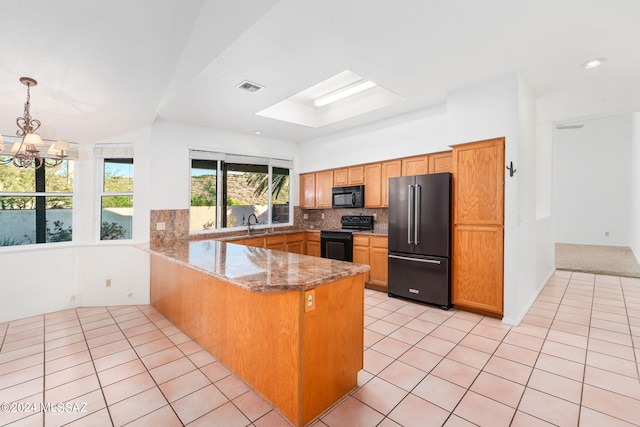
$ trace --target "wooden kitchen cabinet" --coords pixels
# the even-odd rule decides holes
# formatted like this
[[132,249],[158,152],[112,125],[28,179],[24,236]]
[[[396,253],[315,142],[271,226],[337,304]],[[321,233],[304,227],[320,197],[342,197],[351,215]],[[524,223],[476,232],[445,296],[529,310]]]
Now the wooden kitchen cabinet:
[[382,168],[380,163],[376,163],[372,164],[368,164],[364,166],[365,203],[365,207],[367,208],[382,207],[381,181],[381,172]]
[[337,169],[333,170],[333,187],[344,186],[359,185],[364,184],[364,166],[362,165],[355,166]]
[[499,317],[503,316],[503,304],[504,222],[504,138],[483,141],[453,146],[452,160],[453,173],[452,298],[455,306]]
[[315,173],[309,173],[305,174],[300,174],[300,208],[316,208],[316,187],[315,183],[316,175]]
[[279,251],[285,250],[285,244],[284,235],[269,235],[265,237],[265,248],[270,249],[277,250],[281,250]]
[[401,176],[402,168],[402,161],[400,159],[390,161],[364,165],[365,192],[365,208],[388,207],[388,178]]
[[316,173],[316,208],[331,208],[332,204],[333,171],[329,170],[330,171],[325,171]]
[[411,176],[425,174],[429,173],[429,155],[424,155],[422,156],[417,156],[408,158],[404,158],[401,160],[402,168],[402,176]]
[[320,232],[306,232],[306,255],[321,257],[320,238]]
[[432,173],[453,172],[453,155],[451,151],[436,153],[429,154],[429,162],[428,173]]
[[305,233],[298,233],[288,234],[284,235],[284,251],[292,253],[300,254],[304,254],[305,242]]
[[384,292],[387,292],[388,286],[388,238],[385,236],[370,236],[354,234],[353,261],[355,263],[367,264],[371,267],[370,271],[365,275],[365,282],[369,288]]
[[388,195],[388,191],[389,187],[388,182],[389,178],[398,177],[402,175],[401,160],[393,160],[393,161],[382,162],[382,177],[381,175],[382,183],[381,189],[382,199],[382,207],[388,207],[389,198]]
[[[355,234],[353,242],[353,261],[354,263],[370,265],[370,259],[369,236],[362,236]],[[365,283],[369,283],[369,271],[365,275]]]
[[331,208],[332,202],[333,170],[312,173],[300,174],[300,207],[305,209],[322,208]]
[[375,288],[386,292],[388,287],[388,238],[380,236],[372,236],[370,239],[370,261],[371,269],[369,273],[369,284],[378,286]]
[[263,236],[258,236],[260,237],[256,237],[244,238],[237,242],[246,246],[258,247],[263,248],[265,244],[265,237]]

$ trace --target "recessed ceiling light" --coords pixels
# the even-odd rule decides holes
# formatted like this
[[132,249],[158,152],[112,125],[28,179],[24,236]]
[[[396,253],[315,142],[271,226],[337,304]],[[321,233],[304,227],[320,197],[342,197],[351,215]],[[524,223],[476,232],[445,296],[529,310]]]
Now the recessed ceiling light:
[[606,61],[606,58],[597,58],[584,62],[581,66],[582,68],[589,69],[595,68],[601,65],[602,65],[602,63]]
[[366,79],[363,79],[332,92],[314,99],[313,102],[316,107],[322,107],[338,101],[361,92],[367,89],[377,86],[374,82]]
[[253,132],[255,133],[253,134],[257,135],[261,135],[262,133],[261,131],[257,130]]

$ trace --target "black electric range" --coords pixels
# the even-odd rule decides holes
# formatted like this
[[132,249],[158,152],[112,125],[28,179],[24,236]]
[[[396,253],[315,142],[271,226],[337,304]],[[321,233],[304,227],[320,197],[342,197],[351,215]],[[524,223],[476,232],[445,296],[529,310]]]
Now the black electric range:
[[364,231],[373,230],[374,216],[362,216],[348,215],[341,217],[341,229],[323,229],[320,234],[321,242],[321,257],[353,262],[353,237],[352,233],[355,231]]

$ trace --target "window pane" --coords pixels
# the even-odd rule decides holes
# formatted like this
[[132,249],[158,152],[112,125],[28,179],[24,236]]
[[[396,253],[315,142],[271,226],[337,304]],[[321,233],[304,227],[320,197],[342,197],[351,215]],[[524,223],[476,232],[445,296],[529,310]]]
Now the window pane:
[[132,239],[133,196],[103,196],[101,199],[101,227],[100,240],[111,240]]
[[[257,223],[264,224],[268,223],[268,166],[264,165],[234,164],[225,164],[226,176],[226,200],[227,204],[226,211],[226,227],[235,227],[242,226],[248,223],[250,215],[253,214],[257,216]],[[256,223],[255,219],[251,219],[252,224]]]
[[[25,169],[16,167],[11,164],[9,165],[0,165],[0,192],[35,192],[35,173],[34,169]],[[0,161],[5,161],[11,158],[10,157],[4,156],[0,156]]]
[[289,223],[289,191],[290,185],[289,170],[282,168],[273,168],[272,173],[272,223]]
[[0,200],[0,246],[11,246],[37,243],[36,232],[37,217],[41,216],[45,225],[46,242],[56,242],[71,241],[72,235],[72,208],[73,198],[69,196],[61,197],[37,197],[44,200],[42,211],[37,211],[36,197],[16,197],[2,196]]
[[133,159],[130,158],[126,159],[104,159],[104,177],[103,192],[118,193],[128,193],[133,192]]
[[55,193],[60,192],[73,193],[73,161],[64,160],[58,165],[54,167],[45,167],[45,182],[46,192]]
[[46,203],[46,242],[63,242],[72,240],[72,209],[73,197],[45,197]]
[[216,214],[217,210],[217,193],[216,189],[217,183],[217,161],[213,160],[192,160],[191,177],[191,197],[190,220],[190,230],[205,230],[217,228]]

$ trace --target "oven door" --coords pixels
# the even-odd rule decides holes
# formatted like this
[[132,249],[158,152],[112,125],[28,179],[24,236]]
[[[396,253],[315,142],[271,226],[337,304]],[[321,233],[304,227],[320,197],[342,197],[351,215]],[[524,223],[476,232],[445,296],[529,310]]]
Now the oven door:
[[321,257],[352,262],[353,260],[353,238],[352,233],[348,232],[332,231],[321,231]]

